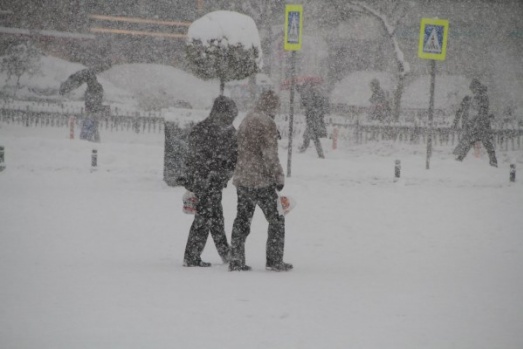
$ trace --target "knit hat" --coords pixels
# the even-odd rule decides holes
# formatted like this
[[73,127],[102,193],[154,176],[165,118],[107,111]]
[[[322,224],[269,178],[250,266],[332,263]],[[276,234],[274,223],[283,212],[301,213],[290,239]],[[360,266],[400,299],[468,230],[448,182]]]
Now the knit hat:
[[482,85],[478,78],[473,78],[471,81],[470,85],[470,89],[480,88]]
[[261,111],[270,112],[277,110],[280,106],[280,99],[273,90],[267,90],[263,92],[262,92],[256,104],[256,109]]
[[235,103],[232,99],[222,95],[219,95],[214,101],[210,114],[211,118],[217,114],[225,114],[233,118],[238,115],[238,110]]

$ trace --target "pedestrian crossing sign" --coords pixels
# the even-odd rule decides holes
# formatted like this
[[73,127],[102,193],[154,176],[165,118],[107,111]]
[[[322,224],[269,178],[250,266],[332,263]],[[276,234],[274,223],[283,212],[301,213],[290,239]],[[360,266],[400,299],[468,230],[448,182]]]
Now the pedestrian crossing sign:
[[446,51],[448,32],[448,20],[426,18],[422,18],[421,22],[418,55],[421,59],[441,60],[445,60],[446,56]]
[[296,51],[301,50],[302,46],[303,12],[303,5],[286,5],[285,10],[284,40],[284,49],[287,51]]

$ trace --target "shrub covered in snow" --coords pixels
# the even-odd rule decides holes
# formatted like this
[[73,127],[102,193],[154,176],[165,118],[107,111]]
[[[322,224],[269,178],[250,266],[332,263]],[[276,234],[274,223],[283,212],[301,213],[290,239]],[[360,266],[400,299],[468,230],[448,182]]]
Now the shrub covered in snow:
[[253,19],[243,14],[227,11],[216,11],[206,15],[192,23],[189,29],[186,47],[186,55],[189,69],[198,77],[205,80],[220,79],[220,91],[223,95],[225,81],[241,80],[254,74],[260,70],[262,65],[262,54],[259,34]]

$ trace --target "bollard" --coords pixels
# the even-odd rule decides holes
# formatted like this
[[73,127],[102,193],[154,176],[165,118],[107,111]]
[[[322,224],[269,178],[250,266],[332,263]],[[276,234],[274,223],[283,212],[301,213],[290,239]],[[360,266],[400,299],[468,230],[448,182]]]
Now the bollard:
[[0,146],[0,171],[2,171],[6,168],[4,160],[4,147],[2,146]]
[[69,118],[70,134],[70,139],[74,139],[74,126],[75,118],[74,116],[70,116]]
[[97,166],[97,151],[98,150],[94,149],[92,151],[91,161],[91,165],[92,169],[95,169]]
[[400,178],[401,167],[401,163],[400,160],[395,160],[395,169],[394,176],[396,180]]
[[510,182],[515,182],[516,174],[516,165],[514,164],[510,164]]

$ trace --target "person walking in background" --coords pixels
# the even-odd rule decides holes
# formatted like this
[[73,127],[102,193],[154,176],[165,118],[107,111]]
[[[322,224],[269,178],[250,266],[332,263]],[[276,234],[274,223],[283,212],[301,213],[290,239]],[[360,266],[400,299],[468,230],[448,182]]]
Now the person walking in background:
[[370,87],[372,94],[369,100],[371,105],[370,110],[369,117],[371,121],[378,121],[382,122],[390,117],[390,108],[384,91],[381,87],[378,79],[373,79],[370,83]]
[[469,112],[470,108],[471,100],[470,96],[466,95],[463,99],[457,111],[456,112],[455,117],[453,123],[453,128],[458,128],[458,125],[461,120],[461,128],[463,132],[467,131],[469,127]]
[[311,84],[304,84],[299,90],[301,98],[301,103],[305,110],[306,124],[306,128],[304,132],[302,145],[299,148],[299,152],[305,152],[309,146],[312,139],[314,142],[318,156],[324,159],[324,154],[320,140],[320,138],[327,137],[327,132],[324,118],[328,108],[328,103],[326,98]]
[[470,104],[469,110],[472,118],[468,124],[470,124],[453,153],[457,155],[456,160],[461,161],[465,158],[470,149],[476,142],[481,141],[487,151],[489,158],[489,162],[491,166],[497,167],[497,161],[495,153],[492,130],[490,123],[491,116],[489,113],[489,101],[487,93],[487,87],[482,84],[478,79],[473,79],[470,84],[470,88],[473,94]]
[[195,217],[190,229],[184,256],[184,267],[207,267],[212,265],[200,259],[210,232],[223,263],[229,262],[229,247],[225,233],[222,200],[222,190],[227,186],[227,182],[231,179],[237,160],[237,151],[236,130],[232,124],[238,113],[236,106],[233,100],[224,96],[219,96],[215,100],[209,116],[204,120],[194,126],[189,135],[189,151],[187,159],[187,175],[184,181],[185,188],[195,194],[197,198],[196,211]]
[[[469,112],[470,108],[471,100],[470,96],[466,95],[463,99],[459,107],[456,112],[452,127],[456,130],[461,120],[461,134],[462,136],[468,133],[470,125],[469,122]],[[454,155],[458,156],[461,148],[457,147],[453,151]]]
[[81,139],[86,139],[95,142],[100,142],[99,125],[103,110],[104,110],[102,103],[104,91],[103,86],[98,81],[94,72],[87,80],[87,88],[84,95],[85,103],[85,109],[87,116],[84,121],[85,125],[80,136]]
[[261,208],[269,224],[266,248],[266,269],[276,271],[287,271],[293,268],[292,264],[283,262],[285,231],[285,220],[283,214],[279,213],[277,203],[279,199],[277,191],[281,191],[284,186],[284,172],[278,156],[278,133],[274,118],[280,106],[279,97],[271,90],[263,92],[256,103],[254,110],[247,115],[240,125],[238,131],[238,159],[233,178],[233,183],[237,189],[237,215],[233,224],[231,240],[231,259],[229,263],[229,271],[246,271],[252,268],[246,264],[245,245],[246,239],[250,232],[252,218],[257,205]]
[[95,69],[87,68],[76,72],[68,77],[64,82],[60,84],[59,93],[60,95],[64,95],[76,89],[85,83],[87,88],[84,94],[85,113],[79,138],[82,139],[94,142],[100,142],[99,125],[100,120],[105,113],[107,113],[109,107],[102,105],[104,92],[103,86],[98,82]]

